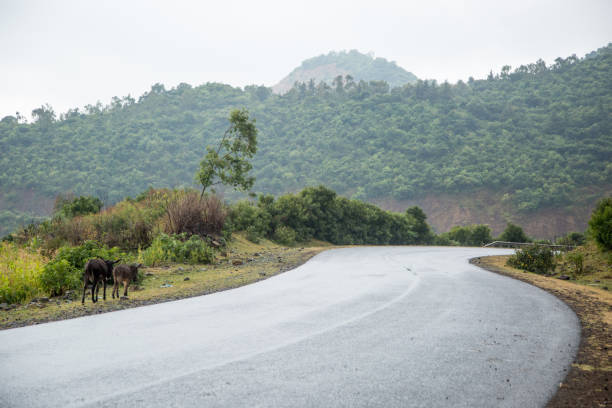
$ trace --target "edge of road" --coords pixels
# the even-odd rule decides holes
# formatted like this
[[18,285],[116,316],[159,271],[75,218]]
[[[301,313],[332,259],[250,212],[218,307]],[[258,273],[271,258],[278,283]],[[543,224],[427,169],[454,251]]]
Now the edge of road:
[[485,270],[525,282],[541,289],[558,298],[569,306],[579,318],[581,329],[581,339],[577,353],[569,371],[555,394],[548,402],[546,406],[550,408],[565,407],[608,407],[610,403],[609,377],[612,373],[612,367],[610,355],[610,338],[609,329],[612,322],[612,294],[603,290],[515,269],[505,265],[507,256],[484,256],[470,259],[470,263]]

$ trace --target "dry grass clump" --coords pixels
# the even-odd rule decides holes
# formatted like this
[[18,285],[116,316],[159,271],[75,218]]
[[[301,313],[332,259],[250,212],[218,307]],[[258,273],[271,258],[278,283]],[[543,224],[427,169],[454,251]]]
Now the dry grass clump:
[[166,209],[166,216],[165,231],[169,234],[181,234],[205,236],[209,235],[220,234],[227,216],[227,209],[219,197],[213,195],[201,197],[196,191],[183,191],[176,194],[168,203]]

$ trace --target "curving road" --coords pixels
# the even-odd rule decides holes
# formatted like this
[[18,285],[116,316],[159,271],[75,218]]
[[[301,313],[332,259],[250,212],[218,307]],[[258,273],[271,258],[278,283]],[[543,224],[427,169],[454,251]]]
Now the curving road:
[[467,263],[470,257],[505,253],[509,250],[472,248],[425,247],[363,247],[325,251],[299,268],[255,284],[202,297],[0,332],[0,407],[140,406],[149,407],[483,407],[541,407],[554,394],[575,354],[580,338],[579,323],[574,313],[560,300],[530,285],[485,271]]

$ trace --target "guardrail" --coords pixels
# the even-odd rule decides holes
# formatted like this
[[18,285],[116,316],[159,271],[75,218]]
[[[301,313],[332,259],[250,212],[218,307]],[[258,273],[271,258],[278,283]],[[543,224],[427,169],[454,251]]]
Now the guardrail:
[[519,248],[523,246],[530,246],[535,245],[546,246],[552,248],[556,250],[564,250],[568,251],[574,249],[574,246],[566,245],[552,244],[530,243],[513,242],[501,241],[494,241],[482,246],[485,247],[494,247],[515,248]]

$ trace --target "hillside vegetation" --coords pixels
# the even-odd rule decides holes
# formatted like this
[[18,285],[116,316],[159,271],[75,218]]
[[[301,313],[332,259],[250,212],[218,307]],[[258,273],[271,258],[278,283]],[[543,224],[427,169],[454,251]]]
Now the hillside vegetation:
[[330,85],[299,84],[284,95],[274,95],[269,87],[250,86],[243,89],[212,83],[194,87],[184,83],[168,91],[158,83],[137,100],[131,97],[114,98],[109,105],[88,105],[84,111],[74,109],[58,117],[48,105],[33,111],[34,123],[25,123],[21,117],[7,116],[0,121],[0,220],[4,234],[14,227],[16,222],[49,211],[55,195],[61,192],[96,195],[108,203],[153,187],[192,186],[194,173],[207,145],[218,143],[225,129],[230,109],[245,107],[258,122],[258,154],[253,160],[254,191],[275,194],[298,191],[306,186],[325,185],[342,195],[365,200],[409,200],[429,194],[462,194],[487,189],[498,192],[505,202],[524,214],[543,208],[558,208],[571,205],[579,188],[592,187],[596,195],[612,185],[612,48],[611,44],[584,58],[560,58],[549,68],[542,61],[512,70],[508,67],[486,79],[451,84],[426,81],[391,89],[386,82],[342,80]]
[[383,58],[375,58],[371,55],[362,54],[356,50],[333,52],[306,60],[299,66],[272,88],[275,93],[284,93],[290,90],[296,82],[307,83],[313,80],[313,85],[324,82],[331,86],[336,77],[349,75],[356,81],[385,81],[392,87],[397,87],[416,82],[418,78],[413,74],[396,65],[394,62],[390,62]]

